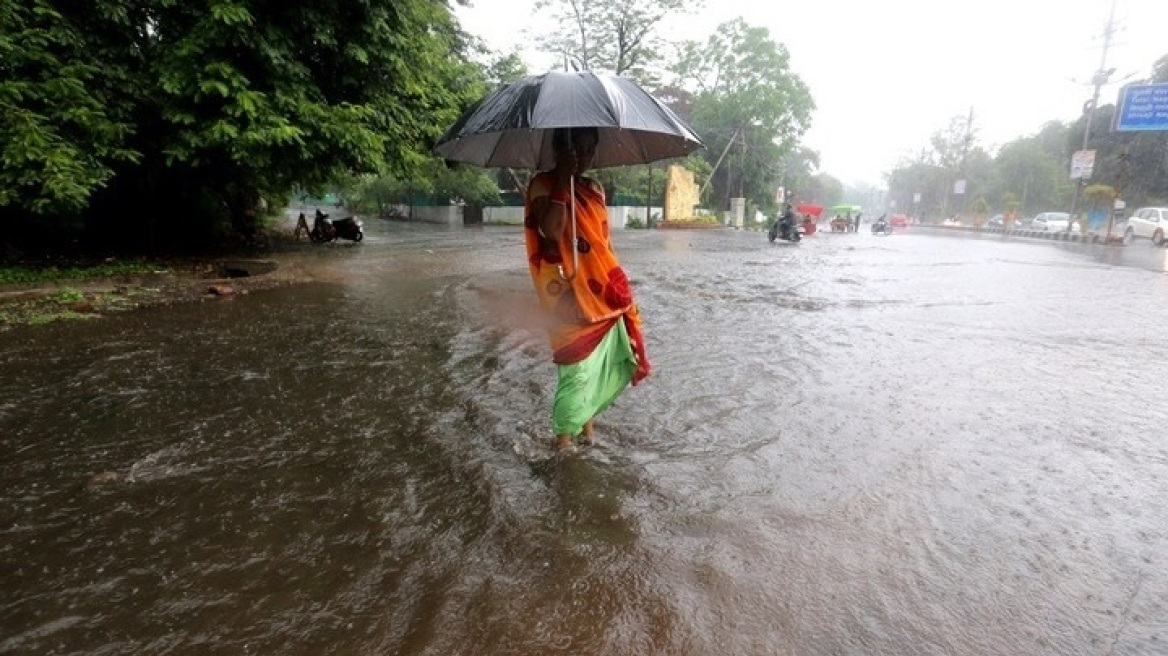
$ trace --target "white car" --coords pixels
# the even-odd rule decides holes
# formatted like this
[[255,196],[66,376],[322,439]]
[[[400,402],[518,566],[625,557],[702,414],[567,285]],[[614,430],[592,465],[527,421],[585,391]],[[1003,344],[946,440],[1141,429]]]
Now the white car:
[[1136,210],[1127,220],[1124,232],[1124,243],[1129,243],[1136,237],[1151,239],[1155,245],[1164,245],[1166,235],[1168,235],[1168,208],[1162,207],[1149,207]]
[[[1063,212],[1046,212],[1036,215],[1031,222],[1031,230],[1050,232],[1060,232],[1067,231],[1070,224],[1070,214]],[[1078,225],[1076,222],[1071,228],[1072,231],[1077,231]]]

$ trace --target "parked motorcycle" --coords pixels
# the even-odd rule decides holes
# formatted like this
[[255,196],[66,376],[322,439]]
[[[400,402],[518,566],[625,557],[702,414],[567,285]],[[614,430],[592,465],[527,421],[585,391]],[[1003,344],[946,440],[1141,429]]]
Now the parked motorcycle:
[[781,219],[773,223],[768,232],[768,241],[772,243],[779,239],[794,243],[798,243],[802,239],[803,230],[802,226],[796,226],[793,222]]
[[331,220],[328,215],[317,209],[314,221],[314,226],[308,235],[313,243],[322,243],[334,241],[339,238],[359,242],[363,240],[363,222],[355,217],[348,217],[336,220]]

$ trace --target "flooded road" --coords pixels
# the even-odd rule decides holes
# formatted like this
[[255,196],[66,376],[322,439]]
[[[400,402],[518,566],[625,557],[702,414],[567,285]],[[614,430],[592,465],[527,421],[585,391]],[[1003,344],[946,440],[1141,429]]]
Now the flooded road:
[[597,421],[598,445],[566,459],[551,456],[549,416],[555,373],[537,320],[519,229],[454,229],[369,221],[365,244],[312,249],[322,283],[222,301],[0,333],[0,654],[921,654],[1168,654],[1168,413],[1161,392],[1168,355],[1166,251],[1141,244],[1123,250],[935,234],[817,235],[796,246],[767,244],[761,232],[622,231],[615,241],[640,301],[655,375],[627,393]]

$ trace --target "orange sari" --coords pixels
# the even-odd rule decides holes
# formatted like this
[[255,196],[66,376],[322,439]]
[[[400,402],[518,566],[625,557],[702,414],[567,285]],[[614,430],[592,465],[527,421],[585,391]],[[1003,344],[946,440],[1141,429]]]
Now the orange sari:
[[606,205],[602,186],[586,178],[574,188],[578,244],[578,270],[573,280],[565,281],[559,275],[557,266],[562,265],[567,276],[573,273],[571,218],[559,241],[546,238],[541,232],[532,208],[535,199],[551,196],[553,179],[550,172],[537,174],[528,187],[525,210],[525,238],[530,272],[542,306],[551,313],[555,322],[549,331],[554,363],[571,364],[586,359],[618,320],[624,321],[638,364],[632,380],[634,385],[649,374],[650,367],[641,332],[641,321],[627,277],[611,248]]

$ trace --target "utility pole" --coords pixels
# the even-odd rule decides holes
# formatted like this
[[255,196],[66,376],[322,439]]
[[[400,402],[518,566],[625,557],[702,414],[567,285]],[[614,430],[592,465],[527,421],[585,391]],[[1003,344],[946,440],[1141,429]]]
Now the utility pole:
[[746,159],[747,144],[744,131],[740,131],[739,134],[740,141],[739,160],[739,178],[738,176],[739,190],[738,197],[743,199],[744,195],[745,165]]
[[651,210],[653,199],[652,197],[653,193],[653,170],[652,163],[647,163],[647,169],[648,187],[646,200],[645,217],[645,224],[646,228],[653,228],[653,222],[651,216]]
[[[1109,17],[1103,33],[1103,44],[1100,64],[1092,79],[1094,90],[1092,98],[1087,108],[1085,125],[1081,150],[1085,152],[1088,148],[1092,125],[1100,95],[1101,89],[1108,81],[1115,69],[1106,69],[1107,56],[1116,28],[1114,21],[1116,5],[1116,0],[1112,0]],[[1085,177],[1076,179],[1070,210],[1071,221],[1068,221],[1067,231],[1071,231],[1071,226],[1076,217],[1076,209],[1081,190],[1085,183]]]
[[720,155],[706,181],[699,191],[699,195],[703,193],[712,181],[714,176],[723,160],[731,147],[736,143],[739,137],[742,127],[738,125],[726,146]]
[[960,216],[964,219],[967,209],[967,203],[969,187],[967,164],[967,160],[972,140],[972,130],[974,118],[974,107],[971,105],[968,117],[965,135],[963,140],[962,157],[960,167],[960,174],[965,183],[965,187],[962,195]]
[[[952,178],[948,188],[944,191],[942,211],[942,219],[949,219],[949,202],[950,196],[961,195],[961,200],[957,214],[960,218],[965,212],[965,201],[968,189],[968,181],[966,177],[966,165],[968,154],[972,141],[972,129],[974,117],[974,109],[971,105],[968,117],[964,136],[962,140],[962,146],[961,155],[956,175]],[[961,193],[957,192],[958,181],[962,181]],[[955,200],[954,205],[959,205]]]

